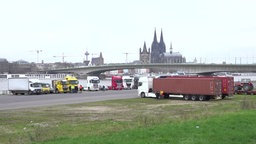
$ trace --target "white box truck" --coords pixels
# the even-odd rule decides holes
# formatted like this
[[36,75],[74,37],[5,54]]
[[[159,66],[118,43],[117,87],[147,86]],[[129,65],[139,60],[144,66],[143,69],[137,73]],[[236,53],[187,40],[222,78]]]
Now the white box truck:
[[31,81],[27,78],[9,78],[8,81],[8,89],[11,93],[15,95],[22,94],[22,95],[27,94],[41,94],[41,90],[42,90],[41,84],[37,82],[33,82]]

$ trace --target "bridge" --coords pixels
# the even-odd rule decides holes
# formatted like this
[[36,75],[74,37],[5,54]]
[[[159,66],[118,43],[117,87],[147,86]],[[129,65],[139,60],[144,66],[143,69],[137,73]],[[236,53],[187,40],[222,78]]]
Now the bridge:
[[152,63],[150,64],[112,64],[96,66],[88,66],[72,68],[57,69],[49,70],[48,73],[73,73],[91,75],[98,75],[107,71],[110,71],[124,69],[148,69],[152,68],[159,69],[163,69],[171,71],[181,71],[186,73],[195,74],[199,74],[208,75],[217,72],[234,72],[243,73],[256,72],[256,65],[254,64],[209,64],[181,63],[174,63],[176,64],[170,63]]

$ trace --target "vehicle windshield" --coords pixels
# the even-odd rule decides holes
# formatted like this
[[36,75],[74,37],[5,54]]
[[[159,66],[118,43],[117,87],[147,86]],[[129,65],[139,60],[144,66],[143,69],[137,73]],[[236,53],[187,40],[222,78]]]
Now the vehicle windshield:
[[125,82],[132,82],[132,79],[124,79]]
[[251,79],[241,79],[241,82],[246,83],[251,82]]
[[119,80],[115,80],[116,83],[122,83],[122,79],[117,79]]
[[43,86],[39,83],[33,83],[32,82],[31,87],[40,87]]
[[78,84],[79,83],[78,80],[69,80],[69,84]]
[[90,83],[100,83],[100,80],[96,79],[92,79],[91,81],[90,79]]
[[69,83],[66,81],[61,81],[62,85],[67,85]]

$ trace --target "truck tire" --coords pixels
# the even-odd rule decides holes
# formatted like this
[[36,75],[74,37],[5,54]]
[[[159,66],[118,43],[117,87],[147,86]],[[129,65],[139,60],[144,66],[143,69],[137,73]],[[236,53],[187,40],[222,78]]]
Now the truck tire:
[[207,98],[203,95],[201,95],[198,97],[199,101],[205,101],[206,99]]
[[141,98],[145,98],[145,93],[143,92],[140,94]]
[[28,91],[28,95],[32,95],[32,92],[30,91]]
[[156,99],[160,99],[160,94],[158,93],[154,94],[156,95]]
[[169,98],[169,94],[164,94],[164,98],[167,99]]
[[210,96],[206,96],[206,101],[208,101],[212,98]]
[[191,97],[188,95],[184,95],[183,98],[185,100],[190,100]]
[[247,83],[246,82],[243,86],[243,90],[246,91],[251,91],[253,88],[253,86]]
[[240,85],[236,85],[235,87],[234,85],[234,91],[237,91],[242,89]]
[[198,100],[198,96],[194,95],[192,95],[191,98],[192,101],[194,101]]

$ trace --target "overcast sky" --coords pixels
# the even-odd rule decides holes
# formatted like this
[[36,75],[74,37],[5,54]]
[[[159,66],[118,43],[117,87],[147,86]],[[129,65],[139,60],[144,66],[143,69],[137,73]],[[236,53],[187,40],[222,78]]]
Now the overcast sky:
[[[5,58],[9,61],[24,60],[31,62],[43,61],[46,63],[61,62],[63,54],[66,62],[81,62],[85,59],[84,54],[86,50],[90,53],[89,58],[98,56],[101,51],[106,63],[113,63],[126,62],[126,52],[128,61],[139,60],[139,48],[143,47],[144,40],[148,48],[151,47],[154,31],[156,30],[159,41],[161,29],[162,29],[167,50],[168,52],[172,42],[173,52],[179,52],[191,62],[196,56],[198,61],[207,62],[217,62],[226,60],[229,63],[245,63],[256,62],[256,20],[255,16],[256,12],[256,0],[0,0],[0,47],[1,49],[0,58]],[[42,50],[37,54],[37,50]]]

